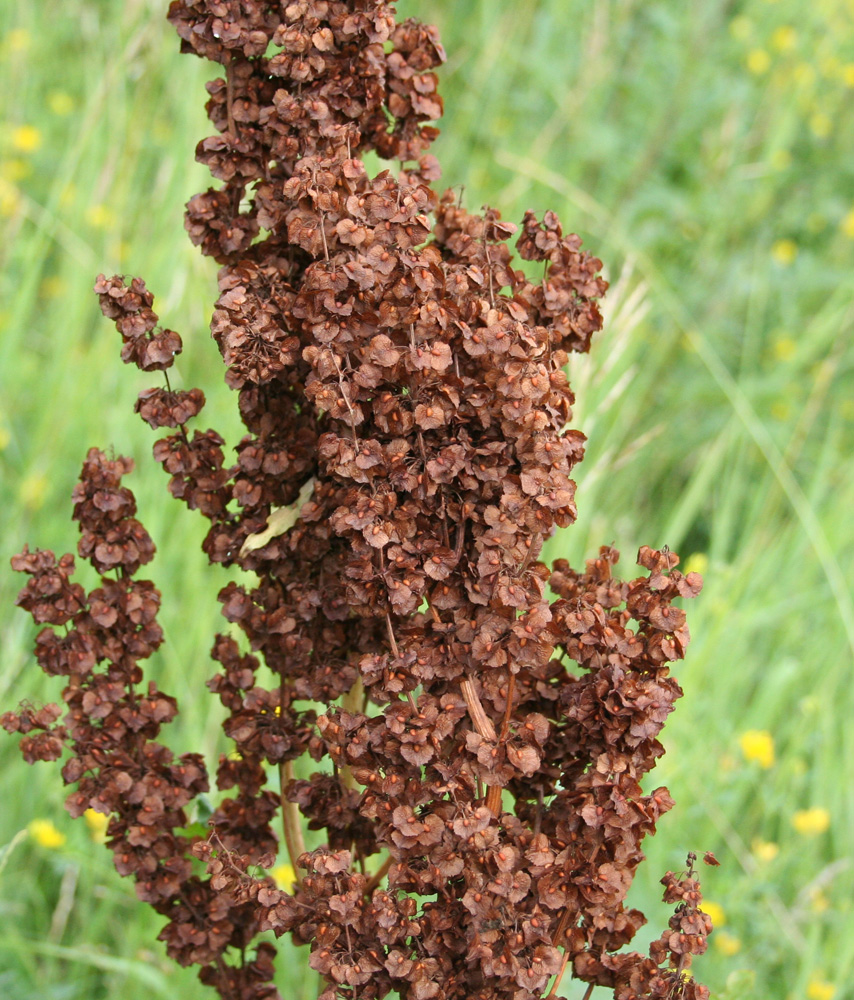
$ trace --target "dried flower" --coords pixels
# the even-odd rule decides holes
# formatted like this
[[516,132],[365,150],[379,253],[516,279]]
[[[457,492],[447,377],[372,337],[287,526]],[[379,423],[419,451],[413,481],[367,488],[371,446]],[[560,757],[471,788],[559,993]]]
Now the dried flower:
[[[123,480],[133,463],[90,450],[73,496],[79,551],[101,578],[90,593],[73,581],[74,558],[25,549],[12,564],[31,578],[17,600],[42,625],[35,652],[45,672],[66,678],[63,706],[24,707],[1,718],[29,761],[65,759],[71,815],[109,815],[105,839],[120,874],[134,877],[138,896],[168,918],[160,937],[178,963],[200,965],[200,978],[228,1000],[272,1000],[274,945],[256,937],[269,930],[310,946],[309,964],[324,977],[323,999],[371,1000],[393,993],[414,1000],[535,1000],[568,976],[613,990],[615,998],[708,998],[687,970],[711,931],[693,862],[662,880],[675,913],[647,955],[624,951],[646,919],[625,903],[646,837],[673,803],[666,789],[642,785],[664,750],[657,739],[681,691],[667,664],[683,657],[690,637],[681,603],[702,589],[698,573],[681,574],[674,552],[641,547],[637,578],[616,578],[617,550],[604,546],[583,570],[539,561],[544,541],[576,519],[573,468],[584,455],[584,437],[571,427],[573,397],[564,369],[570,352],[586,352],[601,324],[602,266],[552,214],[525,214],[515,248],[521,259],[543,264],[537,281],[516,265],[508,242],[518,229],[490,208],[471,215],[451,191],[434,191],[440,167],[429,151],[443,107],[434,71],[445,58],[436,30],[410,19],[398,24],[385,0],[295,0],[285,3],[173,0],[168,12],[184,49],[221,64],[223,76],[209,84],[207,110],[216,132],[196,149],[220,184],[189,200],[185,222],[191,240],[222,266],[211,328],[246,430],[231,456],[221,435],[188,427],[205,405],[201,389],[174,391],[165,375],[182,349],[179,334],[159,326],[153,296],[140,278],[99,277],[94,290],[121,337],[121,359],[164,380],[140,394],[135,409],[153,429],[168,428],[153,447],[174,495],[211,522],[203,547],[211,562],[243,571],[218,594],[224,617],[241,637],[217,634],[210,654],[219,667],[207,685],[228,713],[222,727],[232,746],[216,764],[217,801],[207,839],[187,834],[187,807],[209,782],[196,754],[174,755],[158,738],[177,711],[175,699],[144,680],[143,661],[160,647],[159,591],[136,574],[155,552]],[[397,162],[397,172],[367,173],[366,153]],[[293,762],[309,754],[318,769],[296,780]],[[307,852],[302,827],[323,832],[321,845]],[[274,864],[282,840],[291,864]]]

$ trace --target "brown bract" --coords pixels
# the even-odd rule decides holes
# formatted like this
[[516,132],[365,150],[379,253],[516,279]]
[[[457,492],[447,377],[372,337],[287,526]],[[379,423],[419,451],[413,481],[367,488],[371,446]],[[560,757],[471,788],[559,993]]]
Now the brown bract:
[[[17,601],[42,624],[36,654],[45,671],[69,678],[62,709],[25,707],[2,718],[29,760],[61,757],[73,815],[91,807],[112,816],[107,839],[120,873],[135,876],[139,896],[169,918],[161,936],[174,959],[202,966],[201,978],[229,1000],[275,997],[272,945],[252,942],[265,929],[311,946],[310,965],[324,977],[324,999],[534,1000],[567,975],[611,989],[617,999],[708,996],[686,971],[709,931],[694,870],[665,882],[677,913],[648,956],[623,951],[645,919],[624,904],[647,836],[673,803],[664,787],[645,793],[642,782],[664,750],[657,738],[681,690],[668,671],[690,640],[680,600],[699,593],[700,577],[679,573],[675,554],[643,548],[637,560],[647,573],[626,581],[612,575],[618,552],[604,547],[583,572],[539,561],[544,541],[576,519],[573,467],[583,457],[584,436],[571,428],[573,396],[564,371],[569,352],[585,352],[601,326],[602,266],[552,214],[524,216],[514,250],[539,268],[519,268],[507,241],[518,231],[492,208],[470,214],[452,192],[432,189],[440,168],[429,150],[442,109],[434,71],[445,57],[435,29],[411,20],[396,25],[391,4],[380,0],[174,1],[168,12],[186,50],[220,63],[224,75],[208,85],[207,111],[217,133],[196,148],[220,185],[190,199],[185,222],[192,241],[222,266],[211,325],[246,431],[232,453],[215,431],[188,430],[205,403],[201,390],[160,387],[141,392],[135,408],[151,427],[174,429],[153,447],[174,495],[211,522],[204,548],[212,563],[245,571],[219,593],[223,615],[243,636],[217,635],[211,652],[220,669],[207,685],[228,712],[223,729],[233,748],[217,765],[218,800],[208,840],[186,835],[186,806],[208,782],[196,754],[176,759],[155,737],[177,710],[174,700],[143,681],[140,664],[160,643],[158,590],[134,576],[154,551],[122,479],[132,464],[91,450],[74,496],[81,552],[103,578],[89,595],[71,581],[73,558],[25,550],[12,563],[31,577]],[[146,371],[169,368],[181,339],[159,328],[143,281],[99,277],[95,292],[123,338],[122,358]],[[277,825],[299,876],[292,893],[262,874],[280,847]],[[371,150],[398,165],[371,176],[364,163]],[[293,763],[308,754],[316,764],[296,779]],[[316,834],[305,851],[300,819]]]

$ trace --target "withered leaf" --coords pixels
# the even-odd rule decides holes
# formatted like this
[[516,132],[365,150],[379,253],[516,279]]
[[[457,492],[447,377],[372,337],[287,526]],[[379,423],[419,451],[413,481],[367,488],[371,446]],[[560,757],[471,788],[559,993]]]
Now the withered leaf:
[[261,548],[268,544],[272,539],[285,533],[293,527],[299,518],[301,507],[308,501],[314,489],[316,480],[313,476],[303,485],[295,502],[290,505],[274,509],[269,515],[266,528],[262,531],[248,536],[240,549],[240,555],[245,556],[250,552]]

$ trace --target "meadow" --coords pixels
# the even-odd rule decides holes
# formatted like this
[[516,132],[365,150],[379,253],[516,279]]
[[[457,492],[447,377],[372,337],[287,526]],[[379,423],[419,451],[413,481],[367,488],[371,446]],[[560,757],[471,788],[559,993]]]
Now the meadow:
[[[550,541],[548,555],[581,563],[603,544],[616,544],[629,573],[639,544],[669,545],[707,584],[688,612],[693,644],[676,672],[686,693],[663,733],[667,754],[652,777],[668,785],[678,805],[661,823],[629,898],[651,917],[645,944],[668,919],[657,879],[682,865],[687,850],[714,851],[722,867],[704,870],[704,888],[717,928],[696,974],[725,1000],[851,1000],[854,996],[854,726],[854,517],[854,344],[854,2],[850,0],[400,0],[398,12],[438,24],[449,58],[440,78],[446,113],[436,150],[447,186],[461,186],[467,206],[495,205],[510,220],[550,208],[603,260],[610,281],[605,330],[589,355],[572,359],[570,377],[577,396],[576,424],[589,436],[588,456],[577,472],[579,522]],[[150,454],[153,436],[132,411],[136,393],[154,383],[120,364],[116,333],[100,315],[91,287],[97,272],[140,274],[155,293],[159,315],[185,339],[175,378],[206,390],[208,422],[235,445],[241,429],[208,328],[216,268],[190,245],[182,226],[183,203],[208,185],[207,171],[193,162],[194,144],[208,133],[203,107],[211,66],[180,54],[162,0],[81,0],[69,4],[12,4],[0,32],[0,357],[0,710],[59,696],[31,659],[34,627],[12,603],[23,582],[8,566],[24,544],[73,552],[70,494],[88,446],[132,456],[138,467],[128,481],[159,552],[149,572],[164,594],[165,643],[152,669],[184,709],[166,736],[171,746],[215,757],[227,745],[204,681],[213,671],[207,652],[221,622],[216,596],[228,572],[206,567],[201,520],[172,500]],[[22,764],[13,738],[0,734],[0,994],[12,1000],[102,1000],[208,996],[191,971],[171,966],[156,938],[160,921],[116,874],[99,828],[68,818],[57,768]],[[282,942],[278,981],[284,997],[315,997],[305,953]],[[579,985],[564,981],[563,994],[581,998]]]

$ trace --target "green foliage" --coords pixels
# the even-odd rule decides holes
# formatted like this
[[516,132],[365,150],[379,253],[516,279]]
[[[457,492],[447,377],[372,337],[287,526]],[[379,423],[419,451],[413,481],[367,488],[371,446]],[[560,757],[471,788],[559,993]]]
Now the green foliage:
[[[400,13],[438,22],[450,60],[442,76],[447,112],[437,150],[448,184],[464,185],[467,205],[495,204],[508,219],[552,207],[606,263],[611,281],[604,333],[590,356],[572,360],[578,423],[591,440],[579,477],[579,523],[551,542],[551,554],[580,562],[606,540],[632,557],[639,544],[668,545],[706,574],[706,591],[691,609],[693,643],[680,675],[687,694],[664,733],[669,752],[655,776],[677,799],[633,892],[655,926],[667,921],[655,875],[679,866],[688,849],[715,851],[723,867],[705,870],[704,889],[726,917],[697,973],[724,997],[844,999],[854,976],[851,837],[854,809],[845,763],[854,760],[852,712],[854,501],[851,321],[854,313],[854,118],[844,113],[854,94],[851,0],[747,0],[739,4],[676,4],[658,0],[462,0],[441,4],[400,0]],[[150,432],[131,411],[137,392],[152,383],[119,363],[117,337],[100,315],[90,287],[98,271],[142,274],[158,298],[158,313],[185,338],[176,378],[206,388],[208,421],[236,444],[240,431],[207,324],[216,278],[181,230],[182,203],[208,183],[203,168],[191,165],[193,144],[205,135],[203,62],[180,57],[161,2],[88,0],[43,13],[37,5],[19,5],[0,36],[3,129],[0,133],[0,346],[0,558],[0,705],[57,694],[30,659],[32,629],[12,604],[19,586],[7,563],[26,541],[65,552],[77,544],[68,499],[87,446],[112,447],[138,461],[129,482],[160,551],[151,574],[163,592],[167,644],[158,660],[159,683],[185,706],[212,669],[205,653],[221,621],[215,594],[226,578],[198,549],[205,527],[170,498],[150,456]],[[54,770],[22,767],[12,739],[0,740],[5,805],[0,814],[0,989],[13,1000],[207,995],[190,971],[172,968],[155,941],[159,919],[139,905],[85,824],[67,818]],[[207,698],[170,727],[175,749],[213,754],[222,747],[217,708]],[[314,982],[296,949],[279,963],[287,995],[313,997]],[[49,819],[66,841],[41,828],[11,843],[35,819]]]

